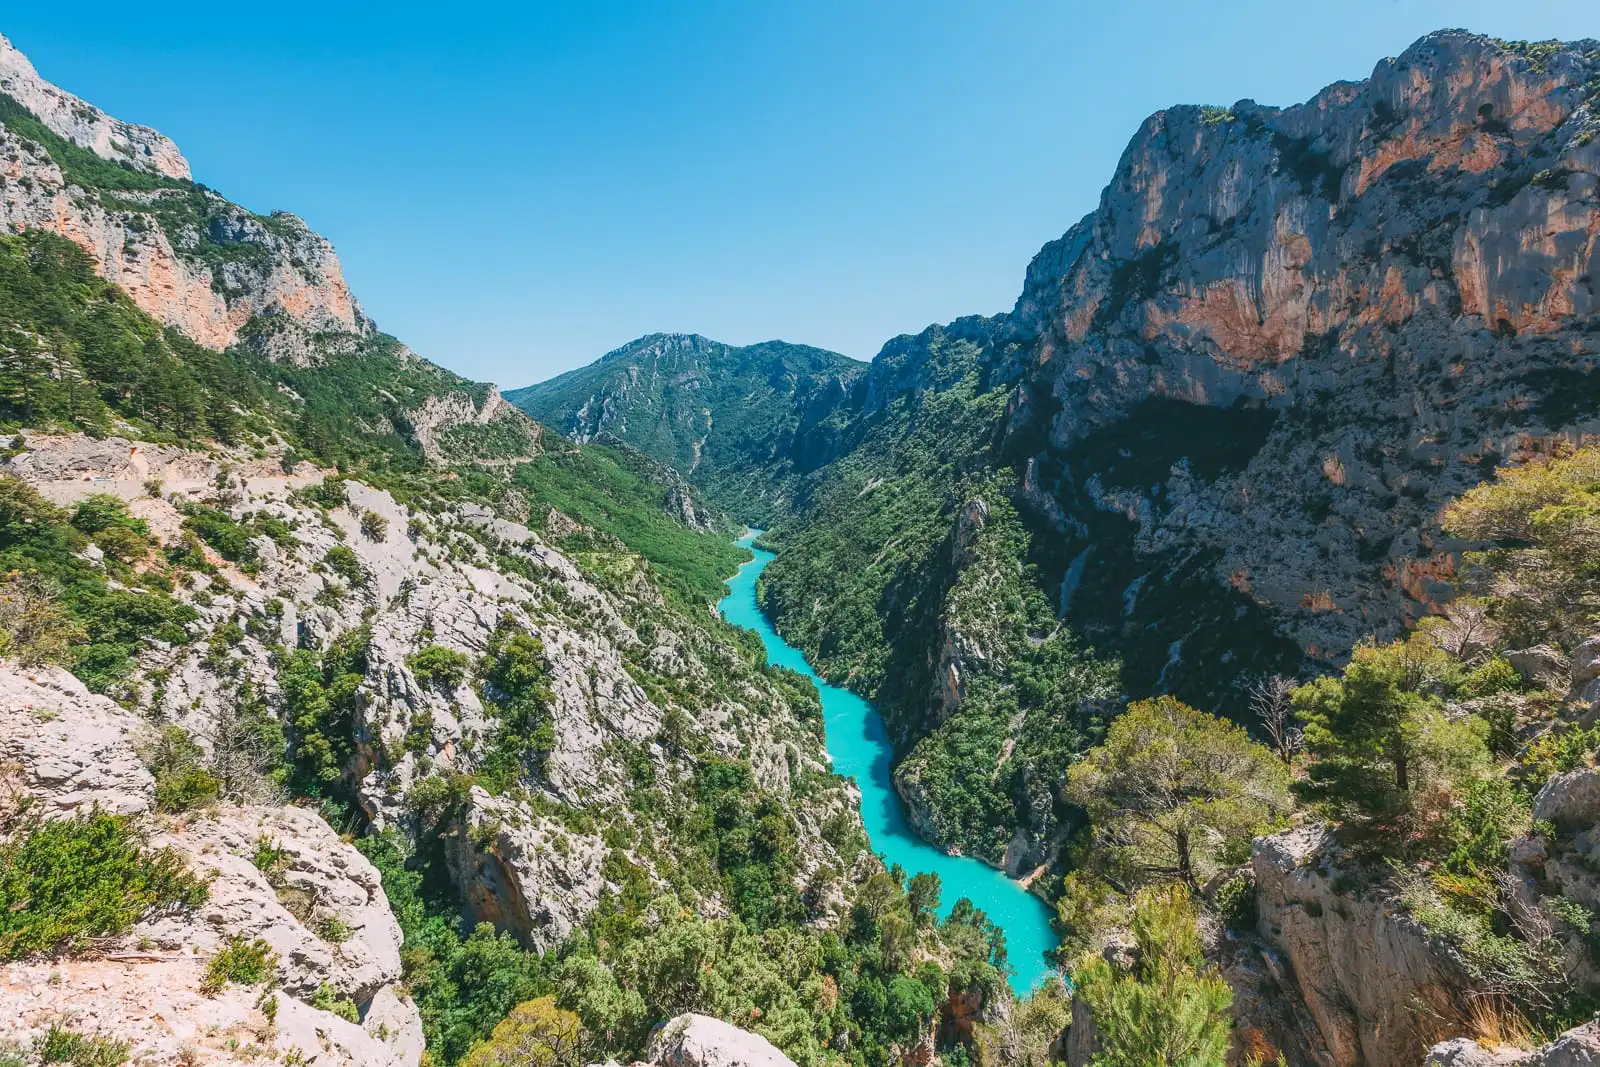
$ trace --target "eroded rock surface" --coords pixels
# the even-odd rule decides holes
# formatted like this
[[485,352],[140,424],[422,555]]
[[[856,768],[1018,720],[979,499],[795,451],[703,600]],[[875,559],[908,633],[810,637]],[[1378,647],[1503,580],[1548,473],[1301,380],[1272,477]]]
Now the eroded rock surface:
[[1426,1067],[1591,1067],[1600,1062],[1600,1023],[1590,1023],[1565,1033],[1551,1043],[1534,1050],[1523,1050],[1512,1048],[1487,1048],[1470,1038],[1458,1038],[1443,1042],[1431,1049],[1426,1060]]
[[1352,873],[1341,868],[1339,850],[1320,829],[1300,829],[1257,840],[1251,858],[1258,890],[1259,932],[1281,958],[1283,974],[1275,976],[1288,995],[1298,999],[1316,1027],[1305,1043],[1324,1062],[1339,1067],[1414,1067],[1434,1041],[1467,1028],[1459,997],[1469,984],[1449,952],[1399,909],[1392,897],[1382,891],[1358,891]]
[[647,1054],[650,1063],[659,1067],[793,1067],[793,1062],[763,1037],[708,1016],[690,1013],[678,1016],[666,1023],[653,1035]]
[[[418,1010],[399,990],[401,937],[374,867],[315,814],[298,808],[219,806],[177,818],[154,814],[154,782],[134,748],[150,726],[58,669],[24,672],[0,662],[0,763],[8,768],[9,784],[31,798],[46,817],[65,817],[98,809],[139,818],[152,847],[172,847],[209,883],[208,901],[195,911],[149,921],[82,958],[20,960],[0,967],[0,1039],[26,1045],[54,1025],[128,1044],[135,1062],[241,1064],[297,1049],[309,1061],[351,1067],[417,1067],[422,1051]],[[267,987],[228,986],[208,996],[200,991],[211,959],[233,939],[263,939],[277,955],[277,978]],[[324,987],[365,1014],[358,1024],[313,1006],[312,1000]],[[283,858],[270,872],[259,869],[254,861],[264,841]]]

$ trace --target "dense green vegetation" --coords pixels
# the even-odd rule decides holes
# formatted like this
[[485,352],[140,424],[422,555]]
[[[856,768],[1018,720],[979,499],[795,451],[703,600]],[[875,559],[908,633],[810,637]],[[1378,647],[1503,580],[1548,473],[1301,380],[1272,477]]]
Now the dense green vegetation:
[[706,920],[643,887],[610,899],[588,928],[557,950],[538,956],[484,925],[464,936],[458,929],[456,901],[434,859],[407,855],[392,834],[364,839],[359,846],[382,869],[386,891],[406,934],[407,981],[422,1010],[433,1054],[440,1063],[453,1064],[481,1043],[515,1005],[546,995],[579,1020],[586,1045],[620,1056],[639,1054],[654,1022],[684,1011],[704,1011],[765,1034],[805,1067],[826,1060],[830,1046],[848,1063],[887,1064],[892,1042],[915,1042],[950,991],[972,990],[998,996],[1003,985],[1004,939],[983,914],[962,902],[942,924],[932,918],[938,890],[924,881],[910,896],[900,873],[878,874],[858,888],[852,914],[840,930],[821,930],[795,922],[756,897],[757,887],[776,885],[793,862],[791,837],[781,833],[749,854],[752,826],[746,818],[781,819],[781,812],[749,807],[750,786],[737,764],[712,765],[698,792],[710,818],[681,844],[697,851],[701,846],[738,859],[715,875],[740,901],[741,916]]
[[302,795],[325,797],[337,795],[337,786],[350,759],[355,741],[354,719],[357,709],[357,691],[364,679],[370,630],[362,628],[341,633],[322,654],[303,648],[287,653],[277,673],[284,719],[289,729],[292,789]]
[[150,440],[211,438],[230,442],[265,430],[265,414],[277,406],[233,357],[203,348],[148,318],[121,290],[100,278],[88,256],[72,242],[40,229],[0,237],[0,427],[69,428],[104,434],[115,418],[128,421]]
[[[1571,829],[1533,820],[1533,798],[1555,774],[1595,763],[1600,735],[1582,724],[1587,701],[1568,702],[1566,668],[1548,675],[1514,668],[1505,650],[1542,644],[1555,659],[1590,636],[1598,619],[1590,592],[1599,541],[1594,538],[1600,450],[1588,449],[1514,469],[1466,494],[1445,512],[1448,531],[1489,545],[1467,557],[1465,596],[1400,641],[1362,644],[1339,672],[1296,686],[1290,681],[1259,687],[1256,708],[1275,751],[1248,741],[1239,729],[1166,698],[1132,705],[1068,774],[1068,793],[1090,816],[1091,828],[1057,904],[1066,957],[1089,953],[1075,974],[1101,1034],[1133,1033],[1126,1062],[1148,1062],[1152,1044],[1181,1039],[1198,1050],[1216,1040],[1208,1020],[1227,1005],[1221,988],[1199,968],[1160,979],[1139,973],[1151,957],[1142,942],[1136,972],[1118,977],[1092,951],[1110,928],[1158,923],[1170,932],[1192,930],[1192,921],[1169,922],[1178,905],[1170,887],[1190,887],[1238,860],[1247,841],[1286,812],[1289,784],[1306,816],[1331,826],[1342,851],[1338,891],[1388,894],[1454,953],[1474,996],[1488,997],[1503,1029],[1545,1040],[1589,1015],[1597,991],[1573,984],[1572,958],[1596,959],[1595,914],[1555,882],[1536,877],[1531,905],[1518,907],[1504,891],[1516,853],[1565,857],[1575,847]],[[1255,923],[1248,882],[1223,882],[1204,903],[1235,929]],[[1156,997],[1141,982],[1162,983],[1168,992]],[[1201,1062],[1216,1062],[1216,1053],[1195,1051]],[[1204,839],[1207,861],[1193,845]]]
[[[92,498],[70,513],[54,506],[18,478],[0,475],[0,599],[0,643],[24,661],[64,661],[95,691],[112,691],[125,682],[134,656],[152,640],[181,645],[190,639],[186,626],[197,617],[193,608],[171,597],[171,580],[159,569],[135,571],[125,559],[144,536],[142,524],[128,517],[124,508]],[[121,544],[122,550],[106,554],[100,566],[81,555],[91,542]],[[150,548],[149,541],[142,541],[141,558]]]
[[652,335],[626,345],[590,365],[505,395],[508,400],[556,430],[590,439],[610,437],[645,452],[673,468],[738,520],[762,526],[783,506],[786,491],[809,464],[806,447],[799,439],[811,404],[832,402],[866,368],[860,363],[832,352],[775,341],[740,348],[693,336]]
[[[428,463],[412,426],[417,413],[427,402],[456,396],[479,407],[487,397],[488,386],[466,380],[416,356],[394,338],[380,333],[360,338],[349,334],[305,335],[300,327],[280,316],[256,316],[241,331],[234,357],[273,390],[289,390],[299,400],[286,433],[298,451],[343,469],[365,471],[381,479],[426,486],[429,480],[420,478]],[[496,423],[461,428],[463,459],[508,459],[533,453],[531,435],[506,428],[500,440]],[[288,344],[307,346],[314,361],[309,367],[269,360],[253,353],[267,349],[280,337]]]
[[1223,866],[1237,865],[1253,836],[1270,830],[1290,810],[1290,771],[1271,751],[1251,741],[1243,728],[1186,706],[1168,696],[1135,703],[1113,721],[1103,742],[1070,767],[1066,793],[1090,815],[1103,853],[1095,861],[1104,869],[1131,868],[1117,879],[1127,885],[1160,874],[1193,889]]
[[11,959],[47,952],[81,948],[88,940],[120,934],[144,919],[200,905],[206,899],[206,885],[187,871],[180,857],[168,849],[147,849],[130,819],[96,811],[63,819],[45,820],[21,812],[0,824],[0,958]]
[[489,788],[500,793],[519,784],[524,775],[542,776],[545,758],[556,742],[550,706],[554,698],[545,683],[546,661],[542,644],[534,637],[502,626],[495,631],[480,671],[481,689],[486,706],[497,721],[495,733],[488,741],[488,750],[480,762],[480,775]]
[[[651,463],[636,453],[600,445],[553,448],[515,469],[511,484],[546,511],[550,508],[588,528],[559,535],[557,545],[581,563],[615,552],[615,542],[650,561],[664,590],[689,604],[713,602],[723,596],[723,579],[750,556],[729,542],[730,530],[699,534],[670,517],[667,510],[668,489],[652,476]],[[545,515],[536,513],[532,520],[537,524]]]
[[[1095,738],[1102,724],[1093,703],[1116,692],[1116,670],[1063,625],[1045,592],[1032,534],[1014,503],[1015,478],[993,467],[988,448],[1010,390],[988,380],[982,337],[936,330],[887,348],[879,371],[917,382],[856,422],[859,438],[842,458],[815,476],[796,515],[767,534],[779,555],[763,576],[762,601],[788,639],[801,646],[824,676],[864,693],[884,712],[902,759],[897,774],[904,790],[921,798],[939,840],[997,862],[1020,824],[1048,838],[1060,814],[1044,786],[1058,767]],[[946,664],[930,661],[929,650],[944,648],[957,633],[964,646],[958,707],[944,689]],[[927,715],[936,693],[947,702],[948,717]]]
[[1075,972],[1076,986],[1096,1027],[1098,1053],[1094,1062],[1103,1067],[1147,1067],[1158,1064],[1174,1067],[1214,1067],[1226,1062],[1231,1034],[1229,1011],[1233,996],[1228,984],[1205,964],[1196,924],[1196,912],[1184,888],[1169,886],[1141,891],[1134,901],[1132,931],[1136,947],[1133,967],[1125,973],[1103,958],[1088,959]]

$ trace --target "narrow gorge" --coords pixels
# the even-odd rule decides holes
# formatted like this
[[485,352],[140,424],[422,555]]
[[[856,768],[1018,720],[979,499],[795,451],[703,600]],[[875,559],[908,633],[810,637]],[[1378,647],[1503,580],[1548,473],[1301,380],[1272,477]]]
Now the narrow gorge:
[[1139,126],[1093,210],[1027,264],[1013,309],[892,338],[869,364],[803,344],[650,334],[571,372],[503,394],[416,354],[362,311],[331,244],[289,213],[257,214],[197,182],[176,143],[57,88],[3,37],[0,44],[0,1067],[280,1063],[331,1067],[846,1067],[1251,1067],[1561,1067],[1600,1060],[1600,378],[1594,271],[1600,248],[1600,42],[1520,42],[1443,30],[1299,105],[1172,106]]

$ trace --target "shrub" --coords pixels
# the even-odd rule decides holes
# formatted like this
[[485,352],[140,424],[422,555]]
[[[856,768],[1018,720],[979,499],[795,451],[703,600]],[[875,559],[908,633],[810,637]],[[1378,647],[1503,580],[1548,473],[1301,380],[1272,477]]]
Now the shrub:
[[202,993],[212,997],[230,983],[245,986],[261,984],[274,978],[277,959],[269,944],[260,938],[248,939],[241,934],[235,934],[223,949],[210,961],[200,987]]
[[1507,641],[1514,647],[1547,639],[1550,634],[1591,632],[1599,619],[1600,572],[1595,569],[1594,531],[1600,523],[1600,448],[1591,447],[1498,472],[1497,480],[1475,487],[1445,509],[1442,526],[1453,536],[1494,543],[1490,549],[1465,556],[1465,587],[1487,593],[1489,609]]
[[1215,903],[1216,910],[1227,929],[1239,932],[1249,931],[1255,928],[1258,917],[1258,904],[1256,888],[1252,878],[1240,873],[1221,885],[1216,892]]
[[70,521],[72,526],[87,535],[93,535],[114,527],[123,527],[147,538],[150,530],[145,522],[132,516],[121,498],[110,494],[94,494],[79,502],[73,511]]
[[156,780],[156,798],[158,809],[169,812],[186,811],[215,801],[220,794],[220,781],[202,765],[203,751],[181,726],[172,725],[165,728],[147,757],[147,762]]
[[470,660],[464,653],[437,645],[429,645],[406,657],[406,663],[423,687],[441,686],[447,689],[454,689],[466,678],[470,665]]
[[1444,820],[1440,836],[1447,869],[1458,874],[1479,876],[1503,870],[1506,863],[1506,849],[1508,841],[1531,828],[1531,799],[1506,778],[1496,776],[1469,783],[1458,801],[1452,805]]
[[226,512],[206,506],[190,503],[183,506],[185,514],[183,528],[192,532],[214,549],[224,558],[239,565],[245,573],[253,573],[259,569],[259,551],[253,540],[253,531],[234,520]]
[[1476,698],[1517,691],[1522,687],[1521,677],[1509,661],[1501,656],[1487,661],[1467,674],[1461,686],[1467,696]]
[[62,662],[69,659],[72,647],[86,637],[85,631],[60,603],[61,590],[58,584],[37,575],[12,572],[0,580],[0,655],[13,659],[24,667],[35,667],[47,662]]
[[1215,863],[1229,842],[1244,842],[1290,809],[1289,770],[1272,751],[1251,741],[1242,728],[1165,696],[1135,703],[1112,723],[1103,745],[1095,747],[1069,769],[1067,798],[1086,808],[1109,853],[1149,873],[1175,872],[1178,878],[1193,886],[1200,868]]
[[217,800],[220,792],[220,781],[203,767],[191,766],[178,772],[159,776],[156,783],[156,801],[159,809],[168,812],[180,812],[211,804]]
[[1536,791],[1554,775],[1567,772],[1587,762],[1600,752],[1600,726],[1584,729],[1575,725],[1558,724],[1529,745],[1519,762],[1532,790]]
[[19,827],[0,846],[0,958],[15,958],[65,947],[71,949],[92,938],[121,934],[140,920],[198,906],[206,898],[206,884],[188,872],[180,856],[168,849],[146,850],[128,819],[98,811],[52,821],[32,820]]
[[1095,1062],[1100,1067],[1146,1067],[1154,1063],[1181,1064],[1187,1067],[1223,1067],[1229,1045],[1231,992],[1227,984],[1204,965],[1194,911],[1186,891],[1179,885],[1141,891],[1136,901],[1133,933],[1139,948],[1134,973],[1122,974],[1100,957],[1087,957],[1076,973],[1077,989],[1092,1017],[1101,1047]]
[[348,491],[344,481],[336,479],[331,480],[325,479],[318,484],[309,486],[295,492],[292,498],[297,502],[307,502],[324,509],[331,509],[348,505]]
[[353,586],[360,587],[367,583],[368,575],[356,553],[346,545],[335,545],[328,550],[323,561],[329,570],[342,577]]
[[58,1024],[52,1024],[45,1034],[37,1039],[34,1050],[41,1064],[69,1064],[73,1067],[116,1067],[127,1062],[131,1049],[129,1042],[82,1034],[67,1030]]
[[335,915],[323,917],[317,924],[316,932],[319,938],[332,944],[342,944],[350,940],[354,935],[354,929],[340,917]]
[[553,694],[545,683],[547,667],[542,643],[535,637],[504,624],[491,635],[490,646],[481,670],[485,700],[499,721],[489,752],[482,761],[482,773],[486,786],[499,792],[516,784],[524,770],[542,773],[544,759],[556,744],[551,709]]
[[257,839],[251,859],[254,866],[268,879],[269,883],[273,883],[288,865],[288,854],[271,838],[264,834]]
[[367,510],[362,514],[359,525],[360,532],[368,539],[377,542],[385,539],[389,526],[389,520],[375,511]]
[[1496,916],[1477,899],[1454,892],[1448,898],[1444,891],[1455,888],[1451,879],[1413,876],[1402,879],[1401,904],[1428,932],[1453,946],[1474,986],[1494,988],[1538,1012],[1557,1005],[1553,1002],[1569,992],[1564,975],[1562,949],[1558,941],[1548,938],[1533,943],[1497,930]]
[[364,676],[371,633],[367,628],[358,628],[338,635],[321,658],[310,649],[299,649],[290,656],[277,673],[284,717],[292,728],[295,787],[299,792],[323,796],[337,782],[353,752],[354,715],[359,698],[358,691]]
[[464,1067],[580,1067],[588,1061],[580,1021],[574,1013],[558,1008],[551,997],[543,997],[518,1004],[494,1029],[489,1039],[475,1047],[462,1062]]
[[149,553],[152,542],[126,526],[113,526],[93,535],[93,542],[105,555],[124,563],[134,563],[144,559]]
[[1340,677],[1323,677],[1295,691],[1293,701],[1306,723],[1306,743],[1315,759],[1310,776],[1326,800],[1337,808],[1378,817],[1409,809],[1426,783],[1455,783],[1483,771],[1487,765],[1487,724],[1476,717],[1457,722],[1445,713],[1443,696],[1459,682],[1459,664],[1426,633],[1413,633],[1408,639],[1381,646],[1368,640],[1357,646]]
[[340,996],[336,987],[330,982],[324,980],[313,995],[312,1006],[317,1009],[330,1012],[341,1018],[353,1023],[360,1023],[359,1008],[352,999]]

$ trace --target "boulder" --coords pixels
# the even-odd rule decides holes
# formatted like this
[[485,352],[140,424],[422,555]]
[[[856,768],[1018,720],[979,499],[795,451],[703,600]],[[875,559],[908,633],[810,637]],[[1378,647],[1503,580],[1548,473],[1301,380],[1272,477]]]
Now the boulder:
[[1600,1062],[1600,1022],[1591,1022],[1560,1035],[1555,1041],[1538,1049],[1525,1051],[1507,1047],[1487,1049],[1471,1038],[1459,1038],[1440,1043],[1431,1049],[1426,1060],[1426,1067],[1593,1067]]
[[1547,820],[1560,826],[1589,826],[1600,823],[1600,769],[1581,767],[1552,777],[1536,796],[1534,803],[1534,819]]
[[1570,679],[1573,686],[1576,687],[1600,677],[1600,636],[1595,636],[1586,639],[1574,648],[1571,655]]
[[647,1058],[650,1063],[662,1067],[794,1067],[793,1062],[765,1038],[712,1017],[686,1012],[661,1026],[651,1038]]
[[7,768],[46,815],[59,815],[94,806],[115,814],[138,814],[152,808],[155,782],[134,749],[133,739],[149,728],[143,721],[108,698],[91,694],[77,677],[57,668],[42,668],[28,672],[0,665],[0,768]]
[[1506,659],[1524,680],[1532,685],[1564,691],[1568,688],[1572,666],[1566,655],[1558,647],[1542,644],[1523,649],[1507,652]]
[[[186,856],[192,869],[207,874],[211,885],[209,898],[196,917],[178,917],[147,924],[136,933],[160,945],[212,955],[232,936],[264,939],[277,954],[279,978],[286,992],[309,999],[326,982],[361,1006],[402,977],[399,949],[403,937],[383,892],[379,872],[356,849],[342,841],[316,813],[293,807],[223,808],[197,816],[156,839],[155,843],[172,847]],[[254,858],[263,845],[277,851],[279,859],[269,872],[257,868]]]

